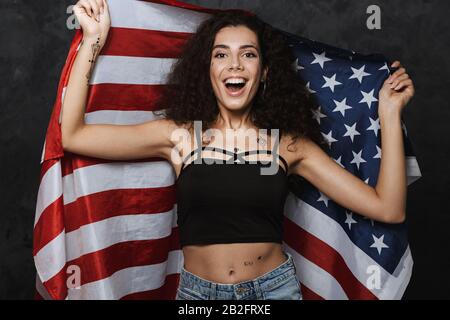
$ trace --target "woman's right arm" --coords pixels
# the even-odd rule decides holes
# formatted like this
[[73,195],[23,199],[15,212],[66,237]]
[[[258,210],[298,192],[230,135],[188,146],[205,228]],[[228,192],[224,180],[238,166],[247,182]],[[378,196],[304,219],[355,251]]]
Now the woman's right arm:
[[61,120],[62,142],[64,150],[88,156],[113,160],[127,160],[151,157],[162,157],[167,158],[173,145],[170,139],[171,131],[177,127],[171,121],[164,119],[156,120],[137,125],[85,124],[84,118],[90,78],[96,60],[106,40],[110,26],[110,19],[108,7],[106,0],[80,0],[74,7],[74,11],[83,31],[83,38],[70,73],[61,112]]

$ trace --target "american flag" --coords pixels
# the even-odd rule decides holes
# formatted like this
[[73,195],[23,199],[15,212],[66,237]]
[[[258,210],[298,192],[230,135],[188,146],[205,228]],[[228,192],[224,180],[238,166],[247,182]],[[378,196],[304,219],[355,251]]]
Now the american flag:
[[[304,179],[296,179],[286,203],[285,212],[286,248],[295,255],[306,298],[323,299],[401,299],[411,276],[413,262],[409,246],[405,224],[385,224],[368,219],[337,204]],[[283,32],[297,59],[293,65],[319,105],[319,109],[315,114],[315,119],[319,122],[322,134],[329,143],[330,149],[329,156],[344,168],[371,186],[376,187],[382,154],[380,124],[377,111],[378,93],[384,81],[394,69],[390,68],[391,62],[381,54],[363,54],[338,48]],[[409,141],[405,124],[402,122],[408,185],[420,178],[421,172]]]
[[[81,30],[76,31],[59,82],[56,99],[47,132],[41,162],[41,177],[37,200],[34,230],[34,259],[37,272],[36,283],[37,297],[44,299],[174,299],[183,261],[176,221],[175,172],[168,162],[158,157],[136,161],[107,161],[64,152],[61,145],[60,113],[66,85],[82,36]],[[368,220],[339,206],[301,178],[295,183],[286,203],[284,249],[293,254],[305,299],[395,299],[401,297],[411,275],[412,260],[404,225],[388,225]],[[157,119],[155,101],[165,84],[165,79],[184,44],[200,23],[216,11],[171,0],[149,1],[125,0],[108,0],[112,24],[108,40],[98,59],[91,79],[85,117],[86,123],[135,124]],[[284,33],[297,58],[293,65],[316,97],[322,109],[315,115],[331,147],[331,156],[348,170],[371,185],[375,185],[381,157],[380,136],[376,99],[379,88],[390,71],[387,60],[379,55],[364,56]],[[420,171],[408,141],[404,127],[409,183],[420,177]],[[379,276],[379,282],[368,281],[373,273]]]

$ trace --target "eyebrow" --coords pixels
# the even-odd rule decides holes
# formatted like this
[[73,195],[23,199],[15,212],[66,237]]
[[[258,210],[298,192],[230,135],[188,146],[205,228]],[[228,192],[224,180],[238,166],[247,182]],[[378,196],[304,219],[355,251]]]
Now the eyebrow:
[[[240,49],[253,48],[257,50],[258,51],[259,51],[257,47],[255,45],[249,44],[245,44],[247,45],[242,45],[238,48]],[[222,44],[218,44],[213,47],[213,50],[217,48],[229,49],[230,47],[226,45]]]

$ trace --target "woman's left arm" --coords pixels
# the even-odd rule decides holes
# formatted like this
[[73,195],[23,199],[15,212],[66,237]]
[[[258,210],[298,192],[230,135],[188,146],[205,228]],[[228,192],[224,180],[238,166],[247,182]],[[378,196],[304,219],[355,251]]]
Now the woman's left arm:
[[379,93],[379,103],[378,112],[380,120],[382,152],[380,170],[376,186],[374,188],[367,184],[359,178],[340,166],[313,142],[308,139],[299,139],[298,147],[300,160],[293,167],[290,171],[303,177],[311,183],[332,200],[344,207],[371,219],[387,223],[402,223],[405,219],[407,182],[404,149],[401,122],[401,112],[414,94],[414,87],[412,81],[398,60],[391,65],[400,68],[385,81]]

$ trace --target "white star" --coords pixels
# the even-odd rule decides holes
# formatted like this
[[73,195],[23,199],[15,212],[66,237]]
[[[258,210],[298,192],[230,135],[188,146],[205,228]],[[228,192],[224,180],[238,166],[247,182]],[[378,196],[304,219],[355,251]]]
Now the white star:
[[359,168],[360,163],[364,163],[366,162],[362,157],[361,155],[363,150],[361,149],[361,150],[359,153],[355,153],[352,149],[352,151],[354,157],[352,161],[350,162],[352,163],[356,163],[358,170]]
[[311,63],[312,64],[318,63],[321,67],[323,70],[324,63],[328,61],[329,61],[333,60],[328,58],[324,55],[326,54],[325,51],[320,54],[313,53],[313,54],[315,58]]
[[338,159],[334,159],[336,163],[337,162],[341,167],[345,168],[341,161],[342,156],[341,155]]
[[333,93],[334,91],[334,87],[337,85],[341,85],[343,84],[337,81],[336,80],[336,74],[335,74],[330,78],[323,76],[325,83],[322,87],[323,88],[329,87]]
[[390,248],[383,242],[384,240],[384,235],[383,235],[379,238],[378,238],[374,235],[372,235],[374,240],[374,243],[369,247],[374,248],[376,248],[379,254],[381,254],[382,249],[385,248]]
[[363,77],[371,75],[370,73],[367,73],[363,70],[365,70],[365,65],[364,65],[359,69],[358,69],[351,67],[353,74],[349,79],[358,79],[359,82],[362,83]]
[[298,60],[299,60],[298,58],[294,61],[293,66],[294,70],[298,72],[299,71],[306,68],[304,68],[304,67],[300,65]]
[[329,198],[321,192],[319,190],[320,195],[319,199],[316,201],[320,202],[318,201],[323,201],[325,204],[327,208],[328,206],[328,204]]
[[370,110],[372,103],[379,100],[374,97],[374,88],[373,90],[367,93],[363,91],[360,91],[363,96],[363,100],[362,98],[360,102],[359,100],[359,103],[367,103],[367,104]]
[[306,86],[307,90],[311,93],[316,93],[316,91],[314,91],[314,90],[310,88],[310,82],[307,82]]
[[364,181],[367,185],[369,182],[369,178],[368,178]]
[[349,230],[351,230],[351,224],[356,223],[358,222],[354,220],[352,216],[353,216],[353,213],[351,212],[346,211],[346,219],[344,223],[348,224]]
[[313,118],[317,120],[316,121],[320,124],[321,120],[320,119],[328,116],[324,115],[326,114],[321,113],[321,105],[320,107],[319,105],[317,110],[313,110]]
[[377,150],[377,154],[372,158],[376,159],[374,158],[380,158],[381,160],[381,148],[376,145]]
[[373,130],[375,135],[376,137],[378,133],[378,130],[380,130],[380,119],[378,118],[375,120],[369,117],[371,124],[366,130]]
[[379,71],[383,70],[387,70],[388,75],[389,73],[389,69],[387,63],[383,63],[385,64],[379,69]]
[[357,131],[356,130],[356,126],[357,122],[355,122],[351,127],[344,124],[344,127],[345,125],[347,131],[346,132],[344,135],[345,136],[350,136],[352,143],[354,139],[355,134],[356,135],[360,135],[361,134]]
[[332,136],[332,130],[330,130],[330,131],[326,136],[323,132],[322,135],[327,141],[329,146],[331,147],[331,143],[339,141],[335,139]]
[[333,99],[334,103],[335,103],[336,107],[333,111],[334,112],[339,111],[345,118],[345,110],[349,109],[353,108],[352,107],[346,104],[346,98],[345,98],[341,101],[340,102]]

